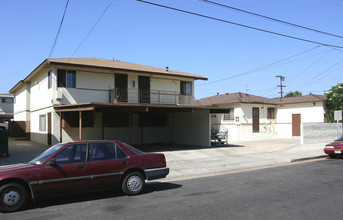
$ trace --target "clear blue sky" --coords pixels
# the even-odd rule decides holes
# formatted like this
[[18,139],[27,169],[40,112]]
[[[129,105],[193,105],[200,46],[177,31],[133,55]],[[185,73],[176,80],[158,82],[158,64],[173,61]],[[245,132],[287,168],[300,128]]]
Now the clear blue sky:
[[[167,66],[173,70],[206,76],[208,81],[195,81],[195,95],[197,99],[221,93],[245,92],[266,97],[279,97],[279,80],[276,75],[286,76],[284,92],[299,90],[305,94],[311,93],[320,94],[343,81],[343,48],[334,49],[329,47],[287,38],[170,10],[150,5],[133,0],[115,0],[94,29],[73,57],[90,57],[119,60],[163,68]],[[23,79],[48,56],[55,38],[67,0],[0,0],[0,25],[1,29],[0,40],[0,93],[6,93],[19,81]],[[343,36],[343,1],[339,0],[214,0],[214,1],[281,20],[334,34]],[[293,27],[195,0],[150,0],[153,2],[242,24],[305,39],[343,47],[343,38],[334,37]],[[112,0],[70,0],[62,28],[54,51],[51,58],[70,58]]]

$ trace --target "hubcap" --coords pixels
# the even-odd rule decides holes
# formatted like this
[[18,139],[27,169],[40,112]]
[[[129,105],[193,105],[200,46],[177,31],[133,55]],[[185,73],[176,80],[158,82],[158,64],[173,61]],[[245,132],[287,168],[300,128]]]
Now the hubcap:
[[8,206],[12,206],[17,204],[20,200],[20,194],[16,191],[11,190],[6,193],[5,194],[3,198],[3,203]]
[[141,178],[140,178],[137,176],[132,176],[128,179],[127,184],[127,186],[130,191],[135,192],[140,190],[142,186],[142,182]]

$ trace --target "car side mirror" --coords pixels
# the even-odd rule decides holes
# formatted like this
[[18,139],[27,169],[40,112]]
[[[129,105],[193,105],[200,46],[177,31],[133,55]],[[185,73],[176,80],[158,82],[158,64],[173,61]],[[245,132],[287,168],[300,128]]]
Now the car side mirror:
[[47,163],[48,166],[56,166],[57,165],[56,160],[55,158],[51,158]]

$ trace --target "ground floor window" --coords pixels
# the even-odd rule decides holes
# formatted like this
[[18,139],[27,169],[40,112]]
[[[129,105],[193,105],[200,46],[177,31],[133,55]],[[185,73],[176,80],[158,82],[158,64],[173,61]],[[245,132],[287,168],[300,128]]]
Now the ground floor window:
[[45,114],[43,115],[39,115],[39,131],[43,131],[42,132],[46,131],[46,116]]
[[232,108],[227,110],[230,111],[228,113],[224,113],[224,120],[234,120],[234,109]]
[[267,108],[267,119],[275,119],[275,108]]

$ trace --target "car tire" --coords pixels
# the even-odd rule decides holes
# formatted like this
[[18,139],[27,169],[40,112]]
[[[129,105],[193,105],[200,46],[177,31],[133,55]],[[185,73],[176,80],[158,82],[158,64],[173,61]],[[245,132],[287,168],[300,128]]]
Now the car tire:
[[128,174],[127,174],[123,180],[122,185],[122,190],[125,194],[130,195],[136,195],[140,193],[143,189],[145,184],[145,180],[142,174],[138,172],[132,172]]
[[336,158],[336,155],[334,154],[329,154],[329,156],[328,154],[329,158]]
[[15,183],[9,183],[0,187],[0,211],[3,212],[12,212],[17,211],[23,208],[26,202],[27,198],[27,191],[23,185]]

